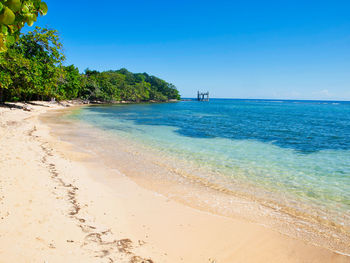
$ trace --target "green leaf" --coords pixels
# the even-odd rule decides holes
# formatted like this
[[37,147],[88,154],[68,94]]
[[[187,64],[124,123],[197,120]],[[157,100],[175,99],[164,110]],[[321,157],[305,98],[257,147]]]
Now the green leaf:
[[41,0],[34,0],[32,1],[33,3],[35,8],[37,9],[41,8],[40,7]]
[[6,3],[7,6],[14,12],[18,12],[21,8],[22,3],[21,2],[20,0],[8,0]]
[[0,29],[2,29],[0,31],[2,34],[7,35],[8,34],[8,30],[7,26],[3,25],[0,25]]
[[15,20],[15,15],[11,9],[7,7],[6,8],[5,6],[3,11],[0,15],[0,23],[3,24],[8,25],[12,24]]
[[3,53],[1,52],[5,52],[7,51],[6,40],[4,35],[2,34],[0,34],[0,52]]
[[25,14],[27,14],[29,11],[29,7],[27,5],[23,5],[22,9],[22,13]]
[[47,14],[48,10],[47,4],[45,2],[41,2],[40,4],[40,8],[39,10],[40,14],[45,16]]
[[10,45],[14,44],[15,42],[15,37],[11,35],[7,35],[6,38],[7,44]]

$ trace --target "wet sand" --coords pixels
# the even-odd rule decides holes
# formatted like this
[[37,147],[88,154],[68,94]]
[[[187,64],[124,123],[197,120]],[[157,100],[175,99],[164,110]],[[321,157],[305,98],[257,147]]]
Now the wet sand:
[[38,119],[38,115],[61,107],[45,103],[44,106],[33,106],[31,113],[16,109],[0,108],[0,262],[186,262],[350,262],[350,258],[331,251],[282,234],[254,223],[204,212],[182,204],[138,185],[125,174],[101,166],[91,160],[91,156],[77,151],[69,144],[61,141],[51,135],[49,127]]

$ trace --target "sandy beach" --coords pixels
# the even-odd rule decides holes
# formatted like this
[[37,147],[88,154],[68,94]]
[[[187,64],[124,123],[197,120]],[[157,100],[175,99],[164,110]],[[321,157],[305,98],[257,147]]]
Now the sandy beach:
[[350,257],[305,242],[279,233],[273,230],[254,223],[232,218],[228,218],[201,211],[184,205],[159,194],[143,188],[130,179],[128,175],[96,165],[87,154],[76,151],[72,146],[51,135],[49,127],[37,118],[49,110],[63,109],[62,106],[39,102],[31,106],[31,112],[16,108],[0,107],[0,262],[135,262],[207,262],[211,263],[252,262],[350,262]]

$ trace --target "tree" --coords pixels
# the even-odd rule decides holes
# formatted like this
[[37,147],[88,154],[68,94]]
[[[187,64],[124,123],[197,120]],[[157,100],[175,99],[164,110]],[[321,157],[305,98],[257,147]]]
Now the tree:
[[57,88],[58,82],[64,75],[64,70],[61,64],[65,58],[62,52],[62,45],[59,40],[59,37],[56,30],[50,30],[37,27],[34,31],[20,37],[19,41],[6,52],[0,54],[0,67],[1,71],[0,78],[0,89],[4,99],[13,100],[22,100],[41,99],[53,97],[58,97]]
[[63,67],[63,75],[59,82],[57,93],[57,96],[61,99],[72,99],[76,98],[80,95],[81,91],[82,78],[79,72],[79,69],[73,65]]
[[33,75],[28,73],[32,71],[32,63],[27,59],[17,50],[12,49],[7,52],[0,55],[0,103],[6,100],[17,101],[20,99],[23,91],[25,89],[27,94],[34,89]]
[[21,37],[19,43],[19,47],[23,53],[23,55],[34,63],[33,73],[37,73],[38,78],[37,92],[38,95],[48,97],[56,97],[56,90],[59,79],[64,73],[62,66],[62,62],[66,59],[62,51],[62,47],[57,30],[51,30],[44,28],[36,27],[35,30]]
[[94,100],[99,100],[105,102],[122,101],[120,100],[138,102],[154,100],[155,101],[166,101],[170,99],[180,99],[179,94],[175,86],[159,78],[143,73],[133,73],[124,68],[115,71],[111,70],[102,72],[86,69],[84,74],[80,75],[79,70],[74,65],[64,66],[62,64],[65,59],[62,49],[62,45],[57,31],[37,27],[34,31],[21,35],[19,39],[5,52],[0,53],[0,102],[6,100],[13,101],[22,100],[26,101],[36,99],[49,99],[53,97],[59,100],[79,98]]
[[0,52],[3,52],[7,51],[8,47],[14,44],[18,40],[20,35],[20,31],[26,23],[31,27],[36,20],[39,15],[46,15],[48,8],[46,3],[39,0],[0,0]]
[[89,98],[93,100],[110,101],[120,101],[120,100],[137,102],[154,100],[155,101],[166,101],[169,99],[179,99],[180,97],[178,92],[175,86],[159,78],[143,73],[133,73],[124,68],[114,71],[112,70],[101,72],[94,71],[87,69],[83,78],[84,85],[83,90],[84,98]]

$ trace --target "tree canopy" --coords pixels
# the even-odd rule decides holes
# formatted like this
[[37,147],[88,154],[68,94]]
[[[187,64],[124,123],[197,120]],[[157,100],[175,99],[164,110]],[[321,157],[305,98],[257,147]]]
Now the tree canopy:
[[122,101],[120,100],[137,102],[154,100],[155,101],[165,101],[171,99],[179,99],[180,97],[178,92],[175,86],[161,79],[154,76],[150,76],[146,73],[132,73],[123,67],[122,69],[113,71],[113,70],[101,72],[89,70],[90,69],[85,70],[85,74],[83,76],[85,83],[82,92],[82,96],[91,99],[106,101]]
[[179,99],[180,96],[175,86],[155,76],[150,76],[146,73],[132,73],[123,68],[119,70],[99,72],[87,69],[84,74],[80,74],[79,69],[73,65],[63,66],[65,60],[58,32],[54,30],[37,27],[33,31],[23,35],[19,32],[25,24],[32,26],[39,15],[46,15],[48,8],[45,2],[38,0],[0,0],[0,102],[6,100],[11,101],[55,98],[59,100],[81,98],[106,102],[119,101],[131,101],[135,102],[146,101],[165,101],[171,99]]
[[126,101],[136,102],[149,101],[166,101],[170,99],[180,99],[179,94],[175,86],[157,77],[148,75],[147,73],[131,73],[127,69],[123,68],[119,70],[112,70],[101,72],[94,70],[86,69],[84,73],[80,74],[79,69],[73,65],[63,66],[65,59],[62,49],[58,31],[37,27],[33,31],[26,34],[22,34],[16,42],[9,48],[7,52],[0,53],[0,101],[34,100],[55,98],[59,100],[80,98],[105,102]]
[[57,93],[57,83],[64,73],[64,68],[62,68],[62,63],[65,59],[62,50],[62,45],[59,40],[58,31],[45,29],[37,27],[34,31],[21,36],[17,42],[6,52],[0,54],[0,99],[15,100],[21,100],[42,99],[52,97],[56,97]]

